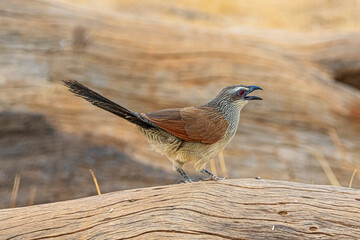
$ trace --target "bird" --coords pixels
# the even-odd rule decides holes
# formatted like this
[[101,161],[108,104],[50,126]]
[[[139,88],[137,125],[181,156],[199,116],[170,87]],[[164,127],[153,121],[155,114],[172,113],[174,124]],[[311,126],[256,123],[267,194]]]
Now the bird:
[[173,164],[173,169],[181,175],[185,182],[191,183],[192,181],[183,169],[184,163],[192,163],[197,171],[209,177],[210,180],[215,180],[224,179],[216,176],[205,168],[205,165],[213,158],[224,149],[227,144],[234,138],[238,127],[240,116],[240,112],[250,101],[257,100],[262,100],[262,98],[248,95],[256,90],[264,90],[259,86],[233,85],[227,86],[220,91],[216,97],[207,103],[202,105],[180,108],[165,109],[149,113],[137,112],[132,111],[108,99],[75,80],[63,80],[64,85],[73,93],[77,96],[83,98],[95,106],[114,114],[136,125],[145,136],[153,149],[162,155],[166,155]]

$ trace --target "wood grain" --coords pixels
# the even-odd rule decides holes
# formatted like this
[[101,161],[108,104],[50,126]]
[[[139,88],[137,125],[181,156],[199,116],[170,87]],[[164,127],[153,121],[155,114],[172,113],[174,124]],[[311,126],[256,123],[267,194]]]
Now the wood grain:
[[249,179],[235,179],[215,182],[200,182],[189,184],[181,184],[123,191],[75,200],[0,211],[0,239],[167,239],[171,238],[177,239],[357,239],[360,235],[360,190],[339,187],[303,184],[299,183]]
[[[172,174],[172,165],[165,156],[161,156],[150,148],[146,139],[132,124],[74,97],[60,82],[65,79],[76,79],[123,106],[137,112],[151,112],[166,108],[179,108],[203,104],[212,99],[224,86],[234,84],[259,85],[265,90],[259,94],[265,101],[251,103],[242,112],[237,134],[224,151],[228,176],[235,178],[260,176],[264,178],[320,184],[332,184],[317,157],[325,159],[341,185],[348,186],[353,170],[360,167],[360,91],[334,80],[346,74],[349,81],[360,74],[360,34],[335,32],[326,34],[284,33],[279,35],[274,32],[247,28],[237,32],[220,29],[207,28],[189,23],[168,21],[160,16],[152,18],[140,11],[127,11],[123,8],[109,11],[75,5],[68,1],[33,0],[28,4],[24,4],[24,0],[0,1],[0,86],[0,110],[23,111],[42,115],[59,135],[66,134],[66,138],[37,137],[24,130],[19,134],[0,125],[0,130],[9,132],[6,138],[2,133],[0,140],[0,208],[9,207],[12,186],[16,173],[22,176],[16,206],[27,205],[31,186],[36,186],[35,204],[83,197],[87,194],[96,194],[88,168],[93,169],[98,179],[101,190],[107,192],[123,189],[146,187],[151,182],[160,186],[178,181]],[[360,174],[356,174],[352,187],[360,188]],[[16,117],[7,117],[3,122],[19,124]],[[194,167],[185,165],[186,171],[191,174]],[[172,6],[172,1],[163,1],[162,5]],[[96,147],[91,147],[89,141],[96,141]],[[37,131],[41,131],[41,124],[36,123]],[[148,7],[149,11],[164,8]],[[109,146],[114,150],[108,150],[100,146]],[[150,171],[147,165],[159,169]],[[136,162],[146,165],[140,168]],[[183,12],[183,7],[174,12]],[[334,129],[337,140],[333,140]],[[129,159],[124,165],[123,158]],[[73,139],[79,139],[75,145]]]

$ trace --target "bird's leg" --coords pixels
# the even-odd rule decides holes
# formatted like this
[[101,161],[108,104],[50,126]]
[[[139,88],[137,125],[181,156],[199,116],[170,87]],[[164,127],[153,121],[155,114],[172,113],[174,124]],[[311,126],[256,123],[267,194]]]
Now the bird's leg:
[[179,166],[177,165],[179,164],[174,164],[174,167],[177,172],[185,179],[185,182],[191,183],[193,182],[183,169]]
[[227,178],[223,178],[215,176],[214,174],[204,168],[200,171],[200,172],[206,175],[210,176],[211,180],[223,180]]

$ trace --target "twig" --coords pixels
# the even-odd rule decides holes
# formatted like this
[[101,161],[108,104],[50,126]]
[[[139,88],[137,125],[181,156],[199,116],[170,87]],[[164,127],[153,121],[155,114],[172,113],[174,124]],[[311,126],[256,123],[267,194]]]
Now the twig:
[[10,204],[10,208],[14,208],[16,205],[16,201],[19,188],[20,182],[20,176],[17,174],[15,177],[14,182],[11,198]]
[[92,170],[90,169],[89,169],[93,178],[96,188],[99,196],[100,194],[101,196],[101,194],[98,184],[97,180]]
[[216,176],[217,176],[217,170],[216,166],[215,161],[216,160],[212,159],[210,161],[210,168],[212,173]]
[[332,170],[328,162],[321,152],[318,151],[314,149],[310,148],[311,149],[313,154],[320,164],[325,174],[332,185],[337,186],[341,186],[336,176]]
[[227,168],[226,165],[225,160],[223,154],[223,152],[220,152],[218,155],[221,169],[222,171],[223,177],[228,178]]
[[36,192],[36,186],[31,186],[30,189],[29,197],[28,206],[30,206],[34,205],[34,203]]
[[[336,147],[341,156],[342,160],[346,165],[345,166],[350,170],[349,168],[351,168],[355,167],[356,170],[357,168],[357,166],[356,166],[352,163],[349,160],[344,147],[339,137],[335,128],[330,127],[326,129],[333,143]],[[360,175],[358,175],[359,181],[360,179]],[[355,169],[354,171],[356,172]]]
[[353,181],[357,171],[357,169],[354,169],[354,170],[349,183],[349,188],[353,187],[352,186]]
[[336,147],[341,156],[343,161],[345,162],[349,162],[344,148],[336,131],[334,128],[328,128],[328,133],[333,143]]

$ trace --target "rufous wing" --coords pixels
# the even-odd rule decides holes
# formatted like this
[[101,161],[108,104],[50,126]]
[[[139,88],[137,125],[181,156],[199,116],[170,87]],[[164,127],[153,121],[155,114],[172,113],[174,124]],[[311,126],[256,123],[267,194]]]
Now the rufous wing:
[[228,121],[224,118],[222,114],[210,107],[204,106],[197,107],[191,107],[179,109],[166,109],[151,113],[144,113],[141,115],[162,129],[186,141],[208,143],[215,143],[223,137],[228,127]]

